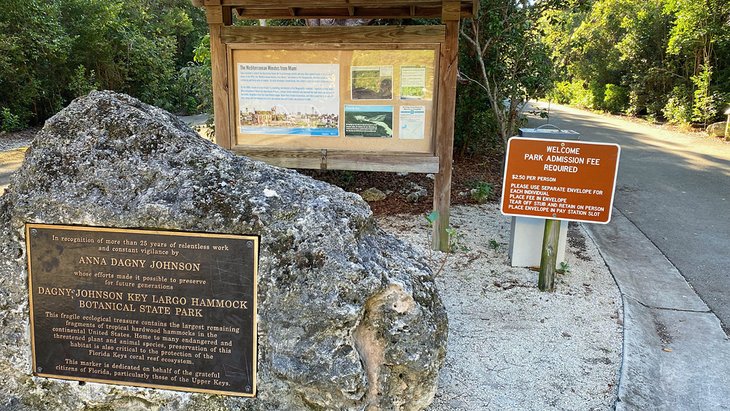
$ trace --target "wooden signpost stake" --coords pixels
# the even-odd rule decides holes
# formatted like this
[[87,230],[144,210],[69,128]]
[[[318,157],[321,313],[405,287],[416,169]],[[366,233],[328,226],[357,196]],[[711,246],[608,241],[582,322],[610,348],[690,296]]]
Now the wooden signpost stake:
[[538,287],[540,291],[546,291],[550,292],[554,291],[554,282],[557,260],[557,252],[560,229],[561,224],[560,220],[546,219],[545,224],[540,268],[538,280]]

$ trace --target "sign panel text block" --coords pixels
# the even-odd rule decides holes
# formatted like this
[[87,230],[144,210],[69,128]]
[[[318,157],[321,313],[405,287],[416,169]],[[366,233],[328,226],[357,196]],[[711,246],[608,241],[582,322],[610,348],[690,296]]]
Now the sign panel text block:
[[561,140],[514,137],[509,140],[503,185],[501,208],[503,214],[519,216],[538,217],[599,223],[608,223],[610,219],[620,152],[620,147],[615,144],[610,144]]

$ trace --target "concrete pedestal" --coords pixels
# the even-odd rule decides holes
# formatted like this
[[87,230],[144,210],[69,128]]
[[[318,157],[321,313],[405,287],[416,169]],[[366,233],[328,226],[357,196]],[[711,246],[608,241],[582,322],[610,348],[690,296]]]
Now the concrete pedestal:
[[[540,218],[520,217],[512,217],[511,230],[510,247],[509,252],[511,265],[518,267],[539,267],[541,258],[542,245],[544,233],[545,219]],[[558,263],[565,261],[565,252],[567,241],[568,221],[561,221],[557,259]]]

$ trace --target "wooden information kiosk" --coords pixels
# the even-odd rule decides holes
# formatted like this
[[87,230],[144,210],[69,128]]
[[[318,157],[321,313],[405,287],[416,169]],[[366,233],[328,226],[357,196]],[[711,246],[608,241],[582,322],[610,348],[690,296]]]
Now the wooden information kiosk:
[[[434,226],[433,247],[447,251],[450,201],[459,26],[459,19],[473,17],[478,7],[478,0],[196,0],[205,8],[210,31],[216,143],[235,152],[283,167],[369,171],[435,173],[434,207],[439,217]],[[235,19],[410,19],[414,18],[440,19],[440,24],[427,25],[246,27],[233,25]]]

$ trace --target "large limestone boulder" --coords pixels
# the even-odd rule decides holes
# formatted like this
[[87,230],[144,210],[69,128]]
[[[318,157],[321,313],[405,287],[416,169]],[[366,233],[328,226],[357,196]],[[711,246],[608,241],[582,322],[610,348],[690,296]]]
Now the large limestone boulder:
[[[148,409],[153,410],[372,410],[423,409],[431,402],[436,388],[437,375],[446,353],[447,319],[429,268],[410,246],[378,229],[367,206],[359,196],[290,171],[235,155],[201,138],[172,115],[127,96],[110,92],[95,92],[75,102],[48,121],[32,145],[0,204],[0,410]],[[25,222],[254,234],[261,236],[258,294],[258,396],[251,399],[31,377],[26,256],[23,228]]]

